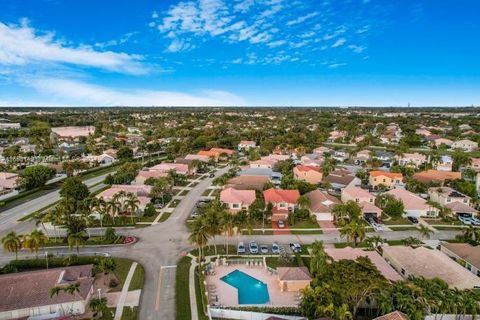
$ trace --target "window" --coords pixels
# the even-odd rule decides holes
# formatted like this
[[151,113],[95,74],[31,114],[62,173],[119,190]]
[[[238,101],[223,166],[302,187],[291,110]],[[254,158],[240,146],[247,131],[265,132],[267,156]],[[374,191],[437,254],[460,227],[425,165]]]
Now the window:
[[233,209],[237,209],[240,208],[240,204],[236,203],[233,203],[232,206]]
[[286,203],[280,203],[279,206],[281,208],[285,208],[286,207]]

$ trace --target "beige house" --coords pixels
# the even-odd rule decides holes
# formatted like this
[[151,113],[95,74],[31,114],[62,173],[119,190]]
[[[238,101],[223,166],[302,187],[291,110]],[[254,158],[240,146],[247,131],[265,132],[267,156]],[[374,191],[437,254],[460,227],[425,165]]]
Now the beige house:
[[424,155],[416,152],[414,153],[406,153],[400,156],[396,156],[396,159],[401,166],[410,166],[418,168],[420,165],[427,162],[427,157]]
[[479,277],[480,277],[480,246],[473,246],[467,243],[457,243],[441,242],[440,250],[454,260],[471,272]]
[[309,286],[312,280],[312,278],[307,267],[277,267],[277,273],[278,281],[281,292],[293,292],[302,290]]
[[320,168],[318,167],[302,165],[297,165],[297,166],[293,168],[293,174],[295,179],[305,181],[311,184],[320,184],[322,180],[323,176],[323,175]]
[[460,149],[466,152],[471,152],[477,149],[478,149],[478,143],[467,139],[462,139],[464,140],[458,140],[454,142],[453,143],[451,147],[453,149]]
[[378,170],[376,171],[371,171],[369,174],[369,185],[376,189],[381,185],[385,186],[388,189],[392,189],[403,186],[403,175],[400,173],[387,172]]

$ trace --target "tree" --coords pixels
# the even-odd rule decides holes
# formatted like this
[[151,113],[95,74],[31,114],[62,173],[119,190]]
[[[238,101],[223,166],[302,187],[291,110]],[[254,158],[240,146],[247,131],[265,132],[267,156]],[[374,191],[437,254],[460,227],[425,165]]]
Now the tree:
[[79,177],[70,177],[65,179],[60,190],[60,195],[65,198],[69,199],[73,199],[76,201],[82,201],[87,198],[90,194],[88,187],[85,185]]
[[310,253],[311,258],[310,263],[310,271],[314,276],[324,271],[324,270],[327,266],[327,262],[330,260],[324,249],[323,242],[319,241],[314,241],[311,246]]
[[205,219],[199,218],[194,221],[188,238],[189,242],[197,246],[199,255],[199,261],[201,265],[203,254],[203,249],[208,242],[209,238],[209,234],[208,227],[206,223]]
[[39,248],[41,248],[45,246],[48,241],[48,237],[41,231],[36,229],[34,229],[30,234],[23,237],[23,247],[30,250],[30,251],[35,252],[36,257],[38,260],[38,252]]
[[452,157],[453,161],[452,170],[455,171],[459,171],[460,169],[461,168],[466,166],[470,164],[471,162],[471,157],[461,149],[456,149],[453,154]]
[[480,243],[480,228],[476,228],[472,226],[469,226],[469,227],[463,230],[462,233],[462,238],[466,241],[472,244],[477,245]]
[[51,179],[55,176],[55,170],[51,168],[41,165],[36,165],[25,168],[19,175],[20,179],[20,185],[24,188],[28,190],[43,186],[44,186],[47,181]]
[[93,313],[94,318],[96,318],[101,319],[105,313],[110,312],[107,306],[107,299],[105,298],[94,298],[90,300],[89,306]]
[[340,233],[342,237],[346,237],[348,242],[353,242],[354,247],[357,247],[358,241],[362,242],[365,237],[366,233],[365,231],[365,227],[363,223],[357,220],[352,220],[347,224],[340,229]]
[[[112,257],[104,257],[100,259],[99,259],[96,265],[98,269],[98,271],[103,273],[106,277],[107,276],[115,271],[116,267],[117,267],[115,261]],[[105,283],[105,277],[104,279],[104,285]]]
[[386,239],[384,239],[379,236],[371,236],[366,238],[365,239],[365,243],[372,249],[376,249],[386,242]]
[[412,246],[421,244],[423,242],[418,239],[412,236],[404,239],[402,241],[405,246]]
[[125,205],[130,214],[132,224],[134,224],[134,222],[133,218],[136,214],[139,208],[140,201],[139,200],[136,194],[132,193],[127,193],[125,201]]
[[117,156],[119,160],[125,161],[129,161],[133,159],[133,150],[130,148],[126,146],[122,146],[117,152]]
[[310,198],[307,197],[309,196],[303,195],[302,195],[298,198],[297,203],[301,209],[308,209],[310,207],[311,203]]
[[384,213],[391,217],[396,218],[398,218],[402,216],[404,212],[404,205],[402,201],[398,199],[398,200],[392,197],[386,201],[386,203],[383,208]]
[[430,239],[430,238],[433,233],[433,231],[429,228],[424,225],[419,225],[418,227],[418,231],[420,234],[422,238]]
[[225,210],[222,215],[221,218],[220,223],[220,227],[225,236],[225,242],[224,246],[225,246],[226,255],[228,256],[228,242],[229,238],[233,236],[234,232],[235,221],[233,215],[229,212]]
[[85,231],[79,231],[81,232],[72,233],[67,236],[67,241],[70,248],[71,249],[75,247],[78,254],[79,250],[79,246],[83,244],[88,236]]
[[358,204],[354,201],[350,200],[345,203],[339,204],[334,207],[332,211],[335,220],[337,224],[342,225],[346,224],[346,220],[359,220],[362,214],[362,210]]
[[18,260],[18,251],[21,249],[22,245],[21,236],[17,235],[15,231],[12,231],[3,237],[1,241],[2,241],[3,247],[6,251],[15,253],[15,259]]

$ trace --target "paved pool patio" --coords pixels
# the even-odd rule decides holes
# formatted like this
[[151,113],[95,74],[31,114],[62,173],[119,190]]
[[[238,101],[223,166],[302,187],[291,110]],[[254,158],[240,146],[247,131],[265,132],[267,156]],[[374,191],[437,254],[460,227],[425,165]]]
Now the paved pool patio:
[[[280,289],[276,274],[272,274],[262,266],[248,266],[240,264],[241,265],[217,266],[215,268],[216,275],[209,275],[205,276],[209,301],[215,301],[215,294],[218,298],[218,303],[222,306],[234,307],[241,306],[247,306],[244,304],[240,305],[238,302],[238,298],[237,289],[222,281],[221,278],[234,271],[237,270],[241,271],[261,281],[267,285],[270,301],[267,303],[262,305],[283,307],[288,306],[297,306],[299,302],[298,292],[282,292]],[[216,288],[214,291],[208,289],[212,286]]]

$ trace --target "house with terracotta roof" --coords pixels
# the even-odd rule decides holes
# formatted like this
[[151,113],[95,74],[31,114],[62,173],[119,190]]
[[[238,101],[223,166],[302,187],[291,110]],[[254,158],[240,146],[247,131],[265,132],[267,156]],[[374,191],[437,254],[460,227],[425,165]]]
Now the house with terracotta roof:
[[460,140],[454,141],[451,147],[453,149],[460,149],[466,152],[470,152],[474,151],[478,149],[478,143],[467,139],[464,139]]
[[421,165],[427,162],[427,156],[424,155],[416,152],[414,153],[405,153],[402,155],[397,155],[396,158],[397,162],[402,166],[409,166],[417,168]]
[[394,311],[375,318],[372,320],[409,320],[409,317],[405,314],[399,311]]
[[461,172],[456,172],[442,171],[430,169],[425,171],[417,172],[412,176],[412,178],[420,182],[425,183],[438,183],[442,184],[447,180],[456,180],[461,179]]
[[266,205],[270,203],[273,205],[272,214],[272,221],[285,220],[288,218],[289,213],[293,211],[297,206],[297,202],[300,195],[299,190],[287,190],[270,188],[262,192],[263,193]]
[[189,169],[187,164],[175,163],[161,163],[159,164],[154,166],[150,168],[149,167],[149,171],[157,171],[165,173],[167,173],[173,170],[174,171],[178,174],[181,175],[188,175],[193,174],[197,171],[196,170],[195,168]]
[[403,178],[402,173],[387,172],[385,171],[375,170],[369,172],[369,184],[374,190],[378,189],[380,185],[382,185],[389,189],[404,187]]
[[[88,303],[94,293],[94,278],[92,272],[93,265],[81,265],[33,271],[13,273],[0,275],[0,315],[0,319],[53,319],[68,318],[75,315],[81,315],[88,311]],[[78,284],[80,289],[72,294],[65,292],[61,292],[57,295],[50,296],[50,289],[57,287],[66,287],[72,284]]]
[[341,203],[337,198],[331,195],[326,192],[323,192],[317,189],[306,194],[306,195],[310,201],[309,212],[316,217],[317,221],[333,221],[334,219],[332,213],[333,208],[337,205]]
[[441,251],[472,273],[480,278],[480,246],[473,246],[467,243],[458,243],[440,242],[440,251]]
[[293,168],[293,174],[295,179],[305,181],[311,184],[320,184],[322,180],[323,176],[323,175],[320,168],[318,167],[301,165],[297,165],[297,166]]
[[133,183],[133,184],[140,185],[144,185],[146,180],[150,178],[158,179],[159,178],[168,176],[168,174],[169,173],[155,170],[142,170],[140,171],[139,171]]
[[220,153],[215,151],[209,150],[202,150],[200,151],[196,154],[203,157],[207,157],[209,159],[213,159],[216,161],[218,161],[220,156]]
[[[111,201],[116,195],[122,191],[128,193],[132,193],[136,195],[139,202],[139,206],[138,211],[143,212],[146,206],[151,202],[150,193],[153,186],[145,185],[139,185],[133,184],[131,185],[112,185],[110,188],[103,191],[96,196],[98,199],[102,198],[106,201]],[[122,201],[122,199],[119,200]]]
[[[211,158],[210,157],[206,155],[196,154],[187,154],[184,158],[185,161],[189,161],[196,160],[203,161],[201,162],[207,163],[209,162]],[[175,162],[177,163],[181,163],[180,159],[179,159]]]
[[257,146],[255,141],[246,140],[241,140],[237,146],[238,150],[248,150],[256,148]]
[[280,291],[285,292],[296,292],[304,289],[310,286],[312,279],[307,267],[277,267],[277,277]]
[[446,282],[450,288],[465,289],[469,289],[480,288],[480,278],[470,272],[439,250],[422,247],[414,248],[407,246],[383,246],[382,249],[384,259],[399,273],[405,278],[408,278],[410,275],[430,279],[439,278]]
[[330,153],[331,149],[327,147],[323,146],[322,146],[315,148],[313,151],[313,153],[321,155],[323,155],[327,153]]
[[418,218],[423,217],[437,217],[439,213],[438,209],[428,204],[426,200],[411,192],[407,190],[403,189],[394,189],[385,193],[392,195],[396,199],[402,201],[404,208],[404,216],[410,216]]
[[271,179],[267,176],[253,176],[243,175],[241,176],[233,177],[227,181],[224,187],[226,188],[230,187],[239,190],[254,190],[263,191],[264,187]]
[[95,126],[69,126],[67,127],[59,127],[51,128],[52,134],[52,138],[59,140],[67,140],[78,141],[82,137],[87,137],[95,133]]
[[368,257],[382,275],[388,280],[392,282],[399,281],[403,279],[382,257],[377,251],[364,250],[360,248],[344,247],[346,248],[325,248],[325,253],[329,256],[335,261],[344,260],[355,260],[360,257]]
[[242,210],[248,210],[250,205],[255,201],[256,197],[255,190],[238,190],[230,187],[225,189],[220,192],[220,202],[226,206],[231,213],[236,213]]
[[348,187],[341,190],[341,198],[342,202],[354,201],[361,207],[363,215],[369,215],[380,216],[382,211],[382,210],[375,205],[375,196],[366,190],[359,187]]
[[235,154],[235,151],[230,149],[222,148],[211,148],[210,151],[217,152],[221,155],[224,154],[228,155],[226,156],[231,156]]
[[428,193],[431,201],[438,203],[445,207],[450,209],[453,214],[461,214],[476,215],[477,211],[471,206],[471,197],[468,196],[452,188],[448,187],[433,187],[428,189]]
[[11,190],[15,189],[19,187],[18,181],[19,177],[18,174],[6,172],[0,172],[0,191],[7,190]]

